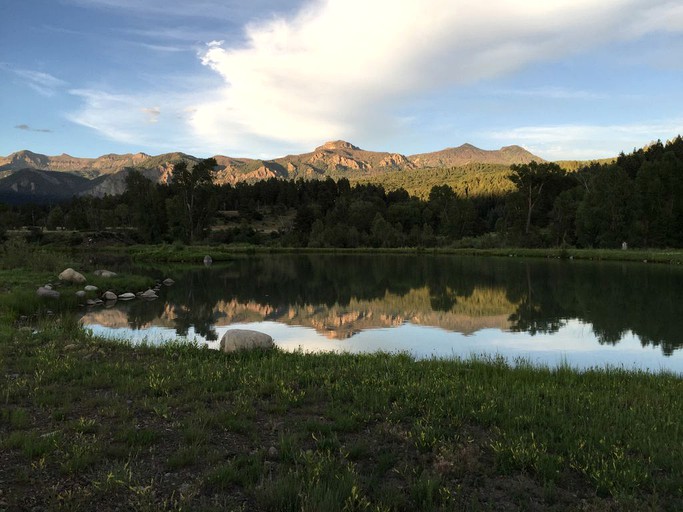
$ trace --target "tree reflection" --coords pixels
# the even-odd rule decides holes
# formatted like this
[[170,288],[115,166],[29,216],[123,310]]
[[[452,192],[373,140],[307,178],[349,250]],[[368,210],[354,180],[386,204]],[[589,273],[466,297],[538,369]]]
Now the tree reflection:
[[[248,305],[264,320],[284,318],[295,310],[305,310],[322,318],[334,311],[345,311],[361,302],[386,309],[359,316],[348,314],[349,318],[426,316],[432,313],[455,314],[478,291],[475,299],[487,294],[483,290],[504,291],[506,313],[513,330],[532,334],[557,332],[571,318],[591,325],[600,343],[617,344],[629,331],[638,336],[643,345],[661,346],[663,353],[669,355],[682,346],[680,306],[683,302],[683,271],[678,267],[630,264],[506,258],[473,258],[444,256],[392,255],[279,255],[275,256],[240,256],[228,263],[209,267],[174,267],[155,274],[158,279],[172,275],[177,284],[163,290],[163,300],[131,303],[128,310],[130,327],[140,327],[160,318],[170,321],[180,334],[187,334],[190,328],[208,339],[216,339],[215,325],[224,314],[217,305],[228,303]],[[476,316],[491,315],[491,305],[469,301],[467,315]],[[426,302],[410,303],[417,290],[429,290]],[[381,306],[388,295],[405,298],[398,304]]]

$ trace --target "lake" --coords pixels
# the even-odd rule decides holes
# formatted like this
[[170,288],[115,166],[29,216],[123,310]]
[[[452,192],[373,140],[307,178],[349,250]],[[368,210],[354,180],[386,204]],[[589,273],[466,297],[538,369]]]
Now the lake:
[[683,373],[683,270],[681,266],[568,260],[417,255],[238,255],[231,261],[215,265],[135,269],[161,280],[171,276],[177,284],[162,288],[159,300],[117,303],[113,308],[87,310],[81,321],[97,335],[153,343],[183,337],[219,349],[221,335],[231,328],[255,329],[272,335],[277,345],[284,350],[370,352],[407,352],[418,358],[441,357],[502,356],[513,364],[521,358],[536,364],[555,366],[564,363],[580,369],[609,366]]

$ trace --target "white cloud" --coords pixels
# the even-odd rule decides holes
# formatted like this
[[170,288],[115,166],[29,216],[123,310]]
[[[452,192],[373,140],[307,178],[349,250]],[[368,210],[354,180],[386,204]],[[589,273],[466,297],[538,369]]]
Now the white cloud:
[[[83,99],[84,105],[79,111],[71,113],[68,118],[73,122],[97,131],[108,139],[139,147],[145,147],[172,150],[183,148],[190,150],[203,149],[187,141],[189,134],[185,128],[189,115],[186,110],[192,99],[180,94],[166,94],[162,98],[152,95],[113,94],[93,89],[76,89],[68,92]],[[169,121],[161,123],[161,112]],[[163,100],[157,106],[148,107],[159,100]]]
[[43,96],[49,97],[54,95],[57,90],[67,85],[67,82],[56,77],[48,73],[23,68],[19,68],[6,63],[0,63],[0,68],[8,71],[21,78],[26,85]]
[[[309,149],[324,140],[339,138],[357,140],[405,127],[396,108],[407,100],[514,72],[534,62],[549,61],[619,40],[631,39],[662,30],[682,30],[680,5],[669,0],[531,0],[527,1],[493,0],[478,3],[465,0],[309,0],[295,15],[273,17],[245,26],[245,42],[235,46],[213,41],[198,55],[202,63],[225,82],[221,89],[185,91],[176,110],[193,109],[191,116],[179,116],[190,124],[175,126],[176,139],[190,141],[209,152],[275,156],[290,151]],[[173,106],[174,98],[151,93],[133,100],[128,115],[114,111],[111,119],[95,119],[95,112],[103,113],[91,96],[77,120],[117,138],[135,133],[137,128],[128,124],[148,105]],[[78,0],[82,3],[110,6],[143,5],[131,0]],[[201,4],[214,6],[216,16],[224,15],[231,9],[238,9],[238,2],[212,2]],[[589,100],[592,94],[561,89],[535,92],[560,97],[574,94]],[[194,3],[171,2],[166,10],[179,13]],[[160,9],[167,3],[155,0],[144,4],[149,12]],[[264,0],[259,5],[275,8],[275,2]]]
[[656,139],[665,140],[683,132],[683,118],[635,124],[613,125],[577,125],[529,126],[491,132],[482,135],[490,139],[504,143],[514,140],[523,145],[530,151],[548,160],[571,159],[589,159],[613,157],[623,151],[627,153]]
[[[636,37],[659,28],[671,28],[666,17],[667,12],[678,13],[678,7],[670,2],[623,0],[572,0],[512,2],[508,0],[491,0],[485,3],[447,0],[403,0],[398,8],[395,0],[324,0],[310,5],[293,18],[281,18],[247,26],[247,46],[230,48],[216,42],[209,44],[201,56],[202,62],[225,79],[226,86],[218,100],[198,105],[193,124],[198,134],[217,145],[231,139],[244,140],[254,136],[273,141],[291,140],[303,148],[329,138],[355,138],[367,127],[391,129],[395,122],[391,107],[406,98],[515,71],[530,63],[559,57],[619,38]],[[562,96],[569,94],[566,90],[546,91],[540,93]]]

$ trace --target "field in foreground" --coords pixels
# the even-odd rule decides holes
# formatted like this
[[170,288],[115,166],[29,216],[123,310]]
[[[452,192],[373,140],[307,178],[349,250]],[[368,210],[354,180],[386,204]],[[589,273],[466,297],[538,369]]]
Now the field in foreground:
[[683,404],[683,379],[667,374],[653,375],[615,370],[578,373],[569,369],[536,369],[522,364],[513,369],[500,361],[416,361],[401,355],[308,355],[276,351],[231,355],[177,343],[160,348],[131,346],[92,338],[67,318],[48,320],[36,327],[0,326],[1,395],[0,438],[0,510],[262,510],[267,511],[412,510],[683,510],[683,431],[680,421]]

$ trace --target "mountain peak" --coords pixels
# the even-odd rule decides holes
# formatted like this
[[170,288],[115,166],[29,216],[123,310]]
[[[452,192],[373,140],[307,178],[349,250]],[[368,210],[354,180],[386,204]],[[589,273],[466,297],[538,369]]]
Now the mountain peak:
[[337,150],[341,149],[352,150],[359,150],[360,148],[348,142],[341,140],[334,141],[329,141],[324,143],[323,145],[316,148],[316,151],[325,150]]

